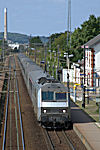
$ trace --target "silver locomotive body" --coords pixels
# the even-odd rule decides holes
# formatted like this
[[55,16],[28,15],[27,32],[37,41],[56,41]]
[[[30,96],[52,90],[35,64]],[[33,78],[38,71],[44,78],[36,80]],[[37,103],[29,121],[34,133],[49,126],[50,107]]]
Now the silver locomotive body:
[[29,58],[22,54],[19,54],[18,56],[20,68],[21,68],[22,74],[24,79],[32,102],[34,107],[34,111],[36,115],[37,119],[43,126],[48,127],[67,127],[70,125],[71,119],[70,114],[70,110],[67,98],[67,90],[65,86],[53,78],[51,77],[46,73],[44,73],[44,70],[37,65],[29,59]]

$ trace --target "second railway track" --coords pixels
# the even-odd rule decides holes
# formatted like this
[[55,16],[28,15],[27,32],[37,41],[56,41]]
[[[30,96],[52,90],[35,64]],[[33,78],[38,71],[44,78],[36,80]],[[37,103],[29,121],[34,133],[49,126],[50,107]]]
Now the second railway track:
[[[19,100],[19,92],[17,83],[16,68],[15,60],[13,56],[12,55],[9,59],[9,73],[8,88],[7,101],[5,117],[5,121],[4,132],[3,139],[2,150],[23,150],[25,149],[24,140],[23,130],[22,125],[21,114]],[[11,68],[13,68],[13,70],[11,73]]]
[[71,141],[69,139],[65,131],[64,130],[60,131],[55,131],[57,130],[51,131],[44,129],[43,128],[44,137],[45,135],[45,140],[48,146],[48,150],[62,150],[60,149],[67,150],[75,150],[75,148]]

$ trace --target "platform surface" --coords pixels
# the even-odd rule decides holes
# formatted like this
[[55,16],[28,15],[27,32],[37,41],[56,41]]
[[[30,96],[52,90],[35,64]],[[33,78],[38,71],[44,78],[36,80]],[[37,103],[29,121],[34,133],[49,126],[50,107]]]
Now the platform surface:
[[76,133],[80,138],[84,145],[86,146],[87,150],[100,150],[100,123],[95,123],[97,122],[86,113],[85,112],[85,111],[79,108],[75,103],[71,101],[71,117],[72,115],[73,128]]
[[73,129],[74,127],[74,130],[78,136],[79,136],[83,143],[84,145],[85,143],[85,145],[88,150],[100,150],[100,127],[98,127],[94,122],[92,123],[80,123],[74,124]]

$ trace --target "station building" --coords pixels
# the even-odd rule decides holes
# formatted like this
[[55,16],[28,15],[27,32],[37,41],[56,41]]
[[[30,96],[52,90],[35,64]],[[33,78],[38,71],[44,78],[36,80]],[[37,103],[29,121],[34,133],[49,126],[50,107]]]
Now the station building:
[[82,46],[83,49],[84,47],[85,51],[85,72],[86,82],[86,86],[90,86],[94,87],[97,86],[95,87],[100,87],[100,34],[98,35],[92,39]]
[[[100,87],[100,34],[98,35],[86,43],[82,46],[83,50],[85,50],[85,83],[86,87]],[[80,63],[81,67],[77,67],[79,66],[78,65],[73,63],[73,69],[63,69],[63,82],[67,82],[67,73],[69,73],[70,81],[71,82],[81,84],[81,78],[84,78],[84,74],[80,72],[82,71],[80,70],[83,70],[84,73],[84,63],[82,66]],[[83,68],[81,69],[79,68]]]

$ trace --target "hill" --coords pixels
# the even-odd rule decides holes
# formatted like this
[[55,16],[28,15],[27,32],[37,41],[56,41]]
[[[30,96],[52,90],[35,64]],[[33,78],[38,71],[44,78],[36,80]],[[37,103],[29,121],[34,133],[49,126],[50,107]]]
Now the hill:
[[[28,43],[29,41],[29,36],[28,36],[24,34],[16,33],[12,33],[8,32],[8,40],[12,41],[12,42],[16,43],[16,42],[24,44],[22,43]],[[2,32],[0,32],[0,40],[4,39],[3,38],[4,33]]]
[[43,44],[45,44],[49,41],[49,37],[41,36],[40,35],[40,40],[41,40]]
[[[21,44],[25,43],[29,43],[30,36],[28,36],[24,34],[16,33],[12,33],[8,32],[8,40],[12,41],[12,42],[16,43],[16,42],[20,44],[21,42]],[[48,37],[40,36],[33,36],[31,37],[33,40],[37,40],[35,39],[40,38],[41,41],[40,42],[44,43],[44,44],[48,42]],[[2,40],[4,35],[4,33],[2,32],[0,32],[0,40]],[[36,42],[38,41],[34,41]]]

